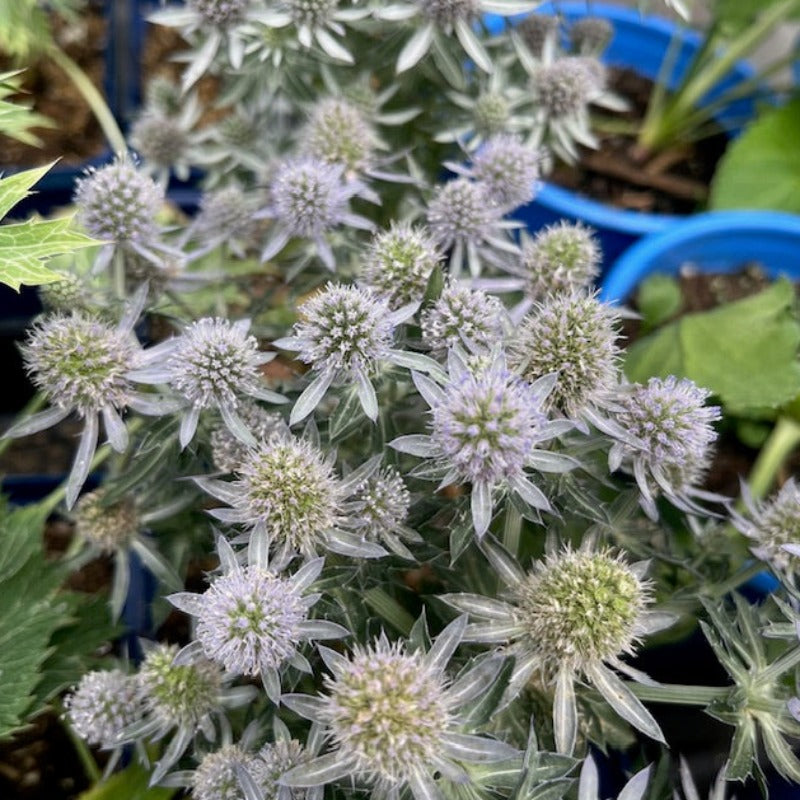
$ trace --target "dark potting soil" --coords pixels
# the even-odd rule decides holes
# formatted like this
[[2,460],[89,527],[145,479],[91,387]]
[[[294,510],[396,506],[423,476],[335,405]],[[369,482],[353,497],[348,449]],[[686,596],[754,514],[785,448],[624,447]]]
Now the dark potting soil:
[[[727,146],[728,137],[722,132],[693,143],[686,143],[654,155],[642,153],[633,135],[622,133],[601,133],[596,130],[600,143],[598,150],[580,148],[580,161],[577,165],[558,164],[548,179],[561,186],[619,208],[653,213],[682,214],[691,213],[704,203],[716,166]],[[630,109],[624,112],[602,111],[598,118],[616,122],[631,123],[636,129],[644,118],[654,82],[630,69],[608,68],[608,84],[610,89],[628,101]]]
[[[27,66],[22,81],[23,92],[13,99],[33,106],[34,110],[50,119],[53,126],[31,129],[42,140],[42,147],[34,147],[0,135],[0,166],[39,166],[59,159],[62,164],[79,164],[102,153],[105,148],[105,138],[86,101],[63,70],[50,59],[43,57]],[[75,61],[101,91],[106,67],[105,62],[107,23],[102,14],[102,3],[93,3],[94,9],[81,15],[76,23],[68,23],[54,15],[53,27],[56,40],[69,57]],[[18,67],[0,54],[1,69],[13,69]]]
[[[729,273],[705,273],[694,269],[688,263],[678,274],[678,282],[682,297],[681,310],[673,319],[679,318],[685,314],[710,310],[724,304],[752,296],[766,288],[771,281],[758,264],[743,264],[740,268]],[[717,441],[712,464],[708,472],[704,489],[730,497],[737,497],[740,492],[740,477],[745,478],[750,472],[759,451],[744,444],[737,436],[734,430],[723,428]],[[642,334],[640,321],[625,319],[622,326],[623,344],[630,344],[638,339]],[[800,456],[795,456],[787,466],[787,475],[779,475],[779,483],[783,483],[793,471],[800,469]],[[629,304],[634,310],[638,310],[637,297]]]

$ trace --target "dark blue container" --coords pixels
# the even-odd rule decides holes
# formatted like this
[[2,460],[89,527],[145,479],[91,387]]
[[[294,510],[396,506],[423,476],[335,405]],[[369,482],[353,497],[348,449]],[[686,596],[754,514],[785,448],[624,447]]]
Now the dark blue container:
[[[702,36],[663,18],[642,15],[638,11],[608,4],[583,1],[542,3],[536,13],[557,13],[569,23],[588,15],[605,18],[613,25],[614,35],[602,59],[607,66],[632,68],[649,79],[656,80],[673,39],[680,41],[674,68],[666,80],[669,88],[675,88],[702,44]],[[603,248],[605,264],[611,264],[631,245],[642,237],[669,228],[682,218],[676,216],[629,211],[615,208],[554,185],[544,182],[534,201],[516,214],[532,232],[562,219],[583,222],[596,229]],[[717,121],[733,136],[755,114],[755,104],[753,98],[747,97],[733,102],[716,116]],[[755,71],[745,63],[740,63],[704,97],[703,102],[709,102],[736,84],[753,77]],[[487,15],[484,20],[491,31],[500,31],[506,23],[501,17]],[[510,19],[512,24],[523,17]]]

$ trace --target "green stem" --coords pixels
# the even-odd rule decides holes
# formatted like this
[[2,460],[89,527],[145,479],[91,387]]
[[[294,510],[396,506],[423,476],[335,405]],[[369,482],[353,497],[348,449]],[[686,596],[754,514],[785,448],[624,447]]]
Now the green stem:
[[84,741],[75,732],[66,717],[63,709],[60,705],[56,707],[56,712],[61,723],[77,754],[86,775],[92,785],[99,783],[102,777],[102,774],[91,752]]
[[772,487],[779,471],[789,456],[800,443],[800,424],[788,416],[780,416],[768,439],[762,448],[751,471],[748,481],[751,493],[755,499],[763,498]]
[[[48,514],[52,513],[64,498],[66,493],[66,480],[64,482],[43,499],[36,504]],[[113,451],[109,444],[105,444],[98,449],[91,463],[90,471],[94,470],[109,458]],[[144,422],[143,418],[137,417],[128,426],[128,431],[131,436],[137,432],[142,426]]]
[[101,93],[80,66],[58,47],[51,47],[47,52],[49,56],[67,75],[81,94],[91,109],[101,128],[112,150],[117,153],[124,153],[128,150],[125,139],[113,115]]
[[[37,392],[24,408],[20,411],[16,420],[17,422],[30,416],[40,410],[45,403],[46,399],[43,394]],[[8,437],[0,439],[0,455],[2,455],[5,451],[16,439]]]
[[761,685],[765,685],[778,678],[786,672],[800,663],[800,647],[796,647],[782,655],[767,667],[759,673],[759,681]]
[[757,561],[752,563],[742,570],[731,576],[727,579],[716,584],[713,584],[703,591],[703,595],[713,598],[720,598],[739,587],[752,578],[764,571],[765,567],[762,562]]
[[111,265],[111,278],[115,296],[123,302],[126,298],[126,284],[125,253],[121,248],[117,247],[114,253]]
[[678,705],[705,706],[717,699],[723,699],[729,695],[731,687],[713,687],[693,685],[667,684],[651,686],[633,682],[627,682],[627,686],[637,698],[646,701]]

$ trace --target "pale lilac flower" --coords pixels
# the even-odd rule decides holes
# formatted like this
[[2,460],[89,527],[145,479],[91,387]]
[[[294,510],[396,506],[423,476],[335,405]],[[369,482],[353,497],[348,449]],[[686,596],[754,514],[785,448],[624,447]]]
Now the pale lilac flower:
[[181,336],[173,338],[146,351],[140,367],[128,373],[128,378],[140,383],[155,384],[169,384],[180,397],[186,410],[182,418],[179,438],[182,447],[186,447],[195,435],[201,412],[208,409],[217,409],[231,432],[244,443],[251,446],[256,443],[254,437],[238,414],[237,409],[243,395],[274,403],[283,403],[287,399],[263,386],[260,367],[274,358],[276,353],[259,351],[256,338],[248,334],[250,323],[248,319],[232,322],[219,318],[204,318],[190,324]]
[[509,229],[519,227],[518,223],[503,219],[503,210],[493,202],[487,187],[482,184],[460,177],[438,186],[428,205],[426,219],[435,243],[444,250],[450,250],[449,268],[452,275],[458,278],[466,262],[473,278],[480,275],[484,261],[496,266],[502,264],[509,254],[517,256],[520,252],[508,234]]
[[541,58],[546,46],[553,50],[557,41],[559,22],[557,15],[540,13],[533,13],[526,16],[516,27],[516,31],[533,56]]
[[[188,782],[194,800],[251,800],[243,790],[240,776],[243,770],[257,788],[261,789],[267,782],[267,767],[255,753],[249,752],[238,744],[227,744],[205,755],[200,763],[192,773]],[[165,780],[161,785],[169,783]]]
[[[556,374],[555,385],[547,400],[547,411],[555,411],[575,421],[585,420],[606,431],[610,425],[600,411],[613,407],[620,378],[620,358],[617,344],[619,317],[614,308],[586,292],[548,296],[525,317],[509,343],[508,358],[510,367],[528,382],[533,382],[545,375]],[[620,433],[615,426],[612,432]]]
[[145,294],[144,287],[133,299],[118,324],[114,326],[78,312],[69,315],[57,314],[37,320],[21,348],[24,362],[33,382],[51,403],[51,408],[24,419],[14,425],[5,433],[6,437],[26,436],[53,426],[75,412],[84,420],[84,427],[67,484],[66,503],[68,509],[72,507],[88,475],[99,437],[99,419],[103,420],[109,443],[117,452],[124,452],[128,445],[128,433],[120,413],[129,407],[144,414],[160,414],[174,408],[153,396],[136,392],[127,377],[128,370],[142,358],[142,350],[132,331],[144,306]]
[[497,299],[451,279],[444,287],[440,296],[434,303],[423,310],[420,317],[423,343],[438,358],[445,357],[449,349],[457,345],[463,345],[472,352],[491,349],[503,341],[505,313],[502,305]]
[[575,51],[582,55],[599,56],[607,47],[614,35],[614,27],[606,18],[586,16],[573,22],[569,30],[570,42]]
[[703,512],[696,499],[719,501],[719,497],[702,492],[697,486],[701,483],[710,464],[713,444],[718,436],[712,424],[721,418],[720,407],[704,405],[712,393],[689,380],[670,376],[665,379],[651,377],[646,386],[635,385],[619,396],[620,411],[615,420],[627,433],[625,440],[616,442],[609,453],[609,464],[612,471],[623,467],[634,475],[641,494],[643,508],[653,519],[657,518],[655,496],[661,492],[678,508],[695,513]]
[[277,552],[276,561],[281,562],[297,552],[308,558],[315,558],[322,547],[346,555],[369,558],[385,556],[386,552],[381,546],[343,529],[344,501],[377,466],[372,459],[342,480],[334,473],[335,452],[325,457],[319,448],[310,441],[283,434],[276,434],[248,451],[236,471],[236,480],[228,482],[204,477],[194,479],[202,489],[233,508],[214,509],[210,514],[225,523],[243,525],[250,533],[250,538],[266,542]]
[[364,190],[363,184],[345,178],[343,164],[330,164],[320,159],[306,157],[287,161],[280,165],[270,185],[270,204],[256,214],[256,218],[273,219],[273,225],[269,239],[261,254],[262,261],[268,261],[277,255],[292,238],[312,239],[317,254],[329,270],[335,271],[335,260],[327,235],[337,227],[344,225],[363,230],[372,230],[374,226],[369,220],[352,212],[349,206],[350,199]]
[[137,720],[141,714],[137,679],[117,669],[106,671],[94,671],[86,673],[75,688],[63,699],[67,718],[75,733],[90,745],[108,749],[116,748],[122,731]]
[[363,257],[361,282],[386,299],[391,309],[395,310],[409,304],[422,302],[431,275],[444,256],[425,227],[393,222],[390,229],[376,233]]
[[544,409],[547,396],[554,386],[555,376],[548,374],[530,386],[508,371],[503,357],[498,354],[487,368],[473,371],[453,352],[449,360],[449,381],[443,388],[418,373],[412,374],[418,390],[431,407],[431,435],[405,435],[394,440],[390,445],[401,452],[434,459],[443,469],[442,486],[460,482],[470,482],[473,524],[479,539],[486,533],[492,518],[495,492],[499,489],[515,493],[532,512],[552,510],[547,497],[525,474],[529,468],[550,472],[565,472],[578,464],[572,458],[536,448],[571,427],[568,422],[548,422]]
[[647,609],[652,601],[651,583],[645,579],[647,562],[629,564],[609,549],[594,550],[588,542],[577,551],[567,548],[550,554],[526,573],[509,553],[488,536],[482,543],[483,551],[507,588],[508,599],[494,599],[465,593],[444,595],[445,602],[478,620],[466,628],[465,640],[503,646],[506,653],[515,657],[515,666],[505,698],[514,699],[534,673],[556,690],[553,712],[557,751],[570,754],[575,746],[578,727],[578,715],[574,687],[576,681],[589,681],[619,715],[650,737],[663,742],[663,736],[656,721],[609,666],[636,680],[648,682],[648,677],[628,666],[621,657],[634,653],[642,637],[673,624],[673,616]]
[[407,650],[403,643],[390,643],[384,635],[366,647],[356,646],[348,657],[322,647],[320,651],[333,677],[326,677],[327,694],[315,697],[298,694],[284,695],[282,702],[296,712],[325,726],[330,744],[329,752],[289,771],[279,781],[289,787],[318,787],[346,777],[366,786],[374,797],[392,796],[407,788],[416,800],[427,800],[440,796],[434,777],[435,772],[464,784],[469,780],[462,764],[493,762],[513,757],[517,751],[502,742],[462,732],[459,717],[466,703],[486,689],[487,681],[477,679],[475,668],[453,683],[444,671],[462,636],[465,624],[463,616],[446,627],[428,652]]
[[301,305],[299,311],[301,319],[295,324],[293,335],[273,342],[275,346],[298,353],[301,361],[311,365],[315,376],[295,403],[290,418],[291,425],[301,421],[313,411],[333,384],[340,381],[355,384],[361,406],[370,420],[377,420],[378,404],[372,380],[385,362],[405,366],[416,357],[393,348],[396,327],[413,316],[417,307],[416,302],[391,312],[386,299],[375,294],[371,289],[341,284],[330,284]]
[[281,691],[281,672],[289,663],[307,672],[308,664],[298,650],[303,642],[346,637],[350,633],[340,625],[323,619],[309,619],[309,611],[320,595],[307,593],[323,568],[324,558],[309,560],[292,576],[281,575],[279,570],[286,565],[285,561],[270,566],[267,547],[260,547],[257,537],[251,538],[247,565],[241,566],[230,546],[222,537],[218,537],[217,545],[222,571],[203,594],[181,592],[167,597],[173,605],[196,618],[195,640],[182,651],[180,660],[206,658],[222,666],[229,675],[260,676],[270,700],[279,703]]
[[[212,430],[210,441],[214,466],[223,473],[233,473],[238,471],[248,452],[248,447],[223,424]],[[247,399],[240,402],[237,412],[256,442],[266,441],[275,433],[288,433],[289,430],[281,415],[275,412],[268,411],[260,406],[254,401]]]

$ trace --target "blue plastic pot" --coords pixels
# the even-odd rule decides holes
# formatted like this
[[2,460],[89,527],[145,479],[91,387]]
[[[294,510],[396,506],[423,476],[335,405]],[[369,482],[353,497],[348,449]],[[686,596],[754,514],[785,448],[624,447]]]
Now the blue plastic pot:
[[[601,282],[601,299],[610,302],[623,302],[632,296],[639,284],[647,277],[656,273],[675,275],[686,262],[707,272],[727,272],[737,270],[746,262],[758,262],[772,278],[786,276],[795,281],[800,280],[800,216],[772,211],[726,211],[701,214],[682,222],[667,230],[643,239],[630,248],[610,269]],[[753,578],[746,586],[756,599],[776,590],[780,584],[771,574],[764,572]]]
[[[641,15],[637,10],[601,3],[581,1],[543,3],[536,13],[558,13],[569,23],[588,15],[605,18],[613,24],[614,35],[603,57],[604,64],[610,66],[631,68],[648,78],[656,81],[673,38],[681,42],[673,70],[667,81],[669,88],[675,88],[702,44],[702,36],[665,19]],[[611,264],[631,245],[644,236],[667,229],[680,220],[678,216],[646,213],[617,209],[549,183],[544,183],[534,201],[516,214],[532,232],[562,219],[584,222],[597,230],[603,248],[605,264]],[[715,117],[723,128],[735,135],[745,122],[754,116],[755,106],[752,97],[734,101]],[[752,78],[755,70],[742,61],[703,99],[708,102],[742,81]],[[488,28],[495,32],[502,30],[505,20],[491,15],[485,18]]]

